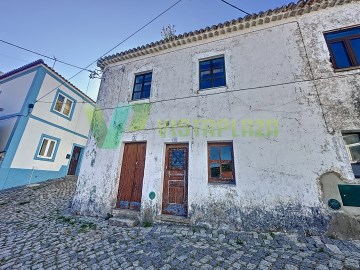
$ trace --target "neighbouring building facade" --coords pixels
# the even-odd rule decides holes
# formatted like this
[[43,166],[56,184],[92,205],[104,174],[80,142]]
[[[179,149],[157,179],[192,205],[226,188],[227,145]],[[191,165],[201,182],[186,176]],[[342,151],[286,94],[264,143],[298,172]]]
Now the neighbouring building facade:
[[39,182],[49,179],[62,177],[68,174],[73,175],[78,175],[89,131],[92,114],[95,106],[95,102],[66,80],[54,70],[45,64],[43,60],[38,60],[34,62],[0,76],[0,190],[12,187]]
[[140,211],[142,220],[155,221],[163,215],[181,216],[190,219],[190,223],[222,228],[273,230],[287,230],[306,229],[327,230],[336,213],[352,216],[358,214],[359,201],[353,195],[359,192],[358,179],[360,116],[360,2],[351,0],[317,0],[297,3],[188,33],[103,58],[97,64],[104,71],[92,124],[93,128],[87,144],[73,204],[73,211],[80,214],[104,216],[114,208]]

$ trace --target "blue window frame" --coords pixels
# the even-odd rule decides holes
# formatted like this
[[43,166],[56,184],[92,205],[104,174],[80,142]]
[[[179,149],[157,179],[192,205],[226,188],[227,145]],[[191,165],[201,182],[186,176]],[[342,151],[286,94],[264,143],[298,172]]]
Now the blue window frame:
[[66,119],[71,121],[75,109],[76,101],[76,100],[64,92],[59,89],[58,89],[54,98],[54,100],[50,111]]
[[38,146],[34,156],[35,161],[36,160],[40,160],[45,161],[54,162],[60,142],[60,139],[55,137],[44,134],[42,134],[40,138]]
[[200,83],[199,88],[202,89],[224,86],[226,85],[225,64],[224,57],[219,57],[214,59],[204,60],[199,62],[199,81]]
[[135,76],[135,81],[133,91],[132,100],[136,100],[149,98],[150,96],[151,85],[152,77],[152,72],[147,73],[141,74]]
[[340,69],[356,67],[360,66],[360,26],[352,28],[328,33],[325,33],[325,38],[330,52],[331,58],[333,64],[335,69]]

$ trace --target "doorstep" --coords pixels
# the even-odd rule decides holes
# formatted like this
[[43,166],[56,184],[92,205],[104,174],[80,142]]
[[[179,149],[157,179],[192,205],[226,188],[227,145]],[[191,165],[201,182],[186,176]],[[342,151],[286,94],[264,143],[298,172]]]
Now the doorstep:
[[181,224],[190,225],[190,219],[187,217],[182,216],[168,215],[162,214],[157,216],[156,215],[156,219],[162,222],[168,222]]

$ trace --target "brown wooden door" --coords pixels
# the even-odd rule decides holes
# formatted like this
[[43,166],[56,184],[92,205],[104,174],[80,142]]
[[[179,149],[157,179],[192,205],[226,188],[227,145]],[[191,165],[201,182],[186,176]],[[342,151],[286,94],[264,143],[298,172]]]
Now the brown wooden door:
[[76,173],[77,168],[80,157],[81,151],[82,149],[79,147],[75,146],[73,150],[73,151],[70,162],[68,171],[68,175],[75,175]]
[[124,149],[123,158],[121,170],[119,186],[117,202],[117,207],[127,209],[140,210],[142,190],[144,171],[146,151],[146,143],[126,143]]
[[187,203],[187,179],[188,157],[188,144],[172,144],[166,146],[166,153],[165,170],[164,177],[163,192],[162,213],[180,216],[187,216],[187,212],[188,208]]

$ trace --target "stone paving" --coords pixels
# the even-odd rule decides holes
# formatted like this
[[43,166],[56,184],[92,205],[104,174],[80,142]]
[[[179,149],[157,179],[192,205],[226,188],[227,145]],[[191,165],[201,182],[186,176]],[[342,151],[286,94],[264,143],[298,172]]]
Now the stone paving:
[[308,236],[270,232],[264,233],[226,231],[164,224],[150,227],[122,228],[109,226],[107,221],[103,219],[76,217],[69,215],[70,202],[75,186],[75,180],[51,180],[36,187],[24,187],[0,192],[0,269],[194,269],[359,269],[360,255],[360,241],[346,241],[318,236]]

